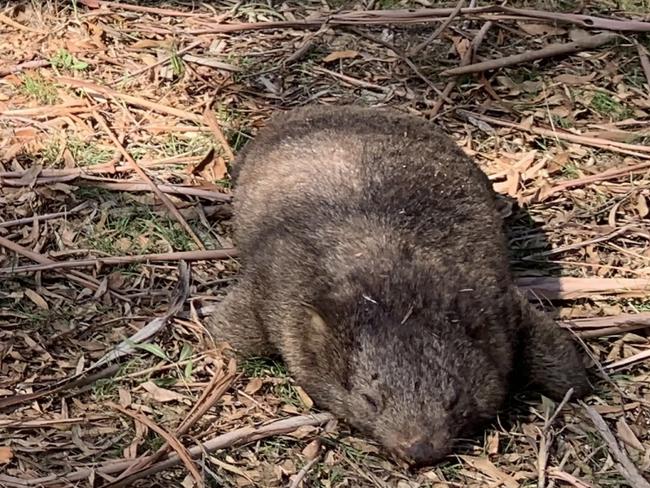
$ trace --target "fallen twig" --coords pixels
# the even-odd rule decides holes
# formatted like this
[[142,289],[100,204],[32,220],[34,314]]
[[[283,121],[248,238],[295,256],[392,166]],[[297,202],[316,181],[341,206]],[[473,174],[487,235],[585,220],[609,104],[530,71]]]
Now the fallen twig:
[[[174,434],[179,437],[187,433],[192,426],[219,400],[239,376],[235,373],[236,365],[232,361],[226,375],[215,375],[199,399],[194,405],[182,423],[175,429]],[[127,469],[115,480],[103,488],[119,488],[131,485],[138,472],[143,470],[155,463],[165,456],[169,449],[170,445],[166,442],[152,455],[141,458],[139,463],[134,464]],[[128,483],[126,480],[127,476],[129,479]]]
[[[188,449],[190,456],[194,458],[209,452],[255,441],[277,435],[289,433],[303,426],[315,426],[324,424],[334,418],[330,413],[321,413],[312,415],[298,416],[271,422],[258,427],[254,426],[243,427],[221,435],[202,444]],[[122,472],[138,460],[126,460],[121,462],[111,462],[91,468],[80,469],[65,476],[48,477],[28,480],[22,480],[26,486],[58,486],[62,481],[73,482],[85,479],[94,472],[111,475]],[[155,474],[178,464],[180,460],[177,455],[173,455],[138,474],[138,478]],[[4,476],[0,474],[0,481],[3,481]]]
[[210,108],[209,105],[204,112],[203,116],[207,126],[209,127],[214,135],[221,145],[229,160],[231,163],[234,159],[234,154],[224,134],[216,117]]
[[574,329],[596,329],[608,327],[617,327],[627,325],[639,325],[647,327],[650,327],[650,312],[646,312],[642,313],[637,313],[623,314],[612,316],[575,319],[565,321],[566,325]]
[[646,48],[640,43],[636,42],[636,45],[640,61],[646,80],[648,87],[648,91],[650,94],[650,60],[648,52]]
[[94,113],[94,117],[99,123],[102,128],[109,136],[113,143],[128,163],[132,166],[134,170],[146,183],[153,192],[165,205],[169,210],[172,215],[194,241],[200,249],[205,250],[205,246],[201,240],[189,225],[185,219],[168,197],[161,191],[156,183],[154,183],[128,152],[123,145],[115,135],[106,122],[98,113]]
[[[460,62],[460,66],[466,66],[470,64],[485,36],[493,24],[491,21],[487,21],[481,28],[474,39],[472,41],[470,46],[462,56]],[[444,104],[444,99],[442,98],[436,102],[429,115],[434,120]],[[457,79],[450,80],[442,91],[445,96],[449,96],[457,84]]]
[[302,482],[308,473],[311,468],[318,462],[320,456],[315,456],[312,460],[308,461],[292,479],[289,488],[299,488]]
[[65,77],[57,77],[56,82],[69,85],[68,86],[85,90],[92,94],[116,98],[121,100],[128,104],[143,108],[158,113],[170,115],[195,122],[199,124],[203,124],[203,119],[200,115],[154,102],[138,97],[121,93],[108,87],[99,85],[91,82],[73,78]]
[[[422,8],[420,9],[405,9],[350,11],[327,15],[315,16],[298,20],[242,23],[232,23],[216,24],[205,28],[188,31],[190,35],[260,30],[295,28],[310,29],[319,28],[325,22],[334,26],[339,25],[356,26],[389,24],[396,25],[406,25],[418,23],[437,22],[444,18],[449,17],[455,8]],[[494,20],[500,18],[494,14],[503,13],[508,14],[509,18],[529,19],[534,18],[576,25],[591,29],[634,32],[650,32],[650,22],[646,22],[631,20],[618,20],[595,16],[571,14],[494,6],[471,8],[461,8],[457,15]]]
[[486,71],[511,66],[518,64],[541,59],[569,54],[597,48],[619,37],[619,35],[611,33],[602,33],[575,41],[561,44],[553,44],[539,50],[528,51],[523,53],[490,60],[474,64],[454,68],[442,71],[441,75],[451,76],[455,76]]
[[626,358],[616,361],[605,366],[608,369],[615,369],[630,365],[637,362],[650,358],[650,350],[646,350],[638,353]]
[[184,465],[193,477],[196,484],[199,488],[204,486],[203,478],[194,463],[188,451],[182,443],[174,436],[142,414],[132,411],[112,402],[108,402],[108,406],[122,413],[131,417],[138,422],[146,426],[157,433],[166,440],[166,444],[176,452],[179,459]]
[[107,8],[111,7],[115,9],[120,9],[130,11],[155,14],[160,16],[181,17],[203,17],[211,15],[208,14],[195,13],[171,9],[151,7],[108,1],[84,0],[79,0],[80,3],[90,8]]
[[627,225],[617,229],[604,235],[571,244],[564,245],[550,250],[529,255],[521,258],[522,261],[526,261],[535,260],[540,257],[548,256],[582,248],[596,243],[605,242],[614,238],[615,237],[631,232],[638,231],[639,234],[646,236],[650,239],[650,235],[646,234],[640,229],[633,225]]
[[[27,217],[10,221],[0,222],[0,228],[7,228],[15,226],[29,224],[35,221],[41,222],[71,215],[81,211],[90,206],[90,202],[86,201],[69,210],[60,212],[46,214],[39,216]],[[2,181],[0,177],[0,184]]]
[[50,66],[51,62],[48,60],[32,60],[34,61],[29,61],[15,65],[6,69],[0,69],[0,77],[6,76],[10,74],[14,74],[27,69],[32,69]]
[[519,9],[500,5],[499,10],[519,16],[541,19],[578,25],[586,29],[638,32],[650,32],[650,23],[633,20],[620,20],[596,16],[577,14],[573,14],[526,9]]
[[650,279],[638,278],[601,278],[595,277],[587,278],[565,277],[519,277],[516,281],[518,286],[527,293],[529,297],[551,300],[563,300],[587,297],[593,297],[597,295],[616,295],[632,297],[645,296],[650,292]]
[[630,484],[633,488],[650,488],[650,484],[642,475],[635,466],[621,447],[602,416],[592,407],[587,405],[583,402],[580,402],[596,428],[609,447],[610,453],[616,461],[615,465],[620,473]]
[[[1,236],[0,237],[0,246],[8,249],[32,260],[42,265],[50,265],[56,263],[54,261],[15,243]],[[67,278],[83,286],[96,291],[100,288],[100,283],[96,279],[75,270],[73,270],[64,274]],[[123,300],[127,300],[122,295],[110,290],[109,291],[112,295]]]
[[409,52],[409,56],[415,56],[423,49],[432,42],[440,36],[444,31],[451,23],[454,19],[460,12],[465,2],[464,0],[459,0],[455,8],[437,29],[425,40],[416,46]]
[[[218,202],[229,202],[233,199],[231,195],[215,191],[202,188],[177,185],[162,184],[157,186],[163,193],[192,196]],[[136,192],[149,191],[150,188],[145,183],[115,182],[92,182],[84,181],[85,185],[119,191]]]
[[225,249],[188,251],[127,256],[120,256],[100,257],[89,259],[56,262],[55,261],[45,264],[0,268],[0,275],[14,275],[20,273],[27,273],[39,271],[82,268],[87,267],[95,267],[103,265],[114,265],[153,262],[174,261],[189,261],[212,260],[228,259],[237,257],[237,249],[233,248]]

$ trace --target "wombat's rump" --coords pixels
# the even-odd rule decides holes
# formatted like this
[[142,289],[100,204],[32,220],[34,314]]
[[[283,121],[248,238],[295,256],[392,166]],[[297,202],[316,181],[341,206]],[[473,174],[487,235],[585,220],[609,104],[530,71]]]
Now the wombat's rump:
[[485,174],[447,137],[428,122],[390,110],[349,107],[309,107],[275,116],[241,152],[235,164],[235,238],[243,262],[239,283],[230,289],[221,310],[207,321],[217,340],[227,341],[243,355],[281,354],[292,374],[317,403],[383,443],[389,450],[415,464],[433,463],[451,450],[454,440],[495,415],[513,381],[513,368],[525,373],[525,380],[553,398],[561,398],[571,386],[580,396],[589,390],[584,368],[568,334],[528,304],[515,289],[509,269],[506,243],[492,188]]

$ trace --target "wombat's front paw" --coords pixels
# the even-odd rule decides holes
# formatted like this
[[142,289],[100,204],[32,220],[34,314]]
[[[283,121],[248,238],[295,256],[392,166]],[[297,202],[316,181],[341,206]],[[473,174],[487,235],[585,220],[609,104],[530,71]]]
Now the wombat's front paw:
[[544,394],[555,400],[561,400],[569,389],[573,388],[573,394],[572,398],[577,399],[585,396],[591,392],[591,388],[584,365],[569,335],[557,327],[558,336],[562,335],[566,337],[557,337],[555,341],[555,349],[538,349],[536,355],[531,358],[530,373],[532,382],[538,385]]
[[231,287],[215,312],[206,318],[206,326],[215,341],[226,342],[240,355],[245,357],[256,356],[266,356],[272,354],[273,350],[267,339],[261,324],[256,319],[249,301],[250,296],[242,285],[238,284]]
[[591,390],[584,364],[573,340],[568,332],[562,329],[548,316],[522,300],[522,315],[523,319],[520,331],[522,335],[522,356],[527,372],[527,379],[529,383],[540,388],[544,394],[556,400],[561,400],[570,388],[574,389],[573,397],[578,398],[587,395]]

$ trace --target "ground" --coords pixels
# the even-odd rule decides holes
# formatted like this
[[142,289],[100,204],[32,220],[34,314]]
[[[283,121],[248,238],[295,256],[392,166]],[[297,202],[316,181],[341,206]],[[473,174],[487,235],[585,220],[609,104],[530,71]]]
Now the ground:
[[[648,228],[650,193],[650,36],[630,32],[592,50],[451,78],[441,72],[467,62],[496,59],[593,34],[574,24],[524,18],[517,11],[456,16],[433,40],[431,36],[450,13],[419,23],[395,21],[437,2],[419,1],[218,2],[191,7],[189,2],[152,2],[146,7],[94,0],[0,3],[0,466],[0,486],[102,486],[169,442],[172,451],[183,454],[199,443],[217,439],[193,461],[163,463],[133,475],[122,486],[193,486],[197,476],[209,486],[418,487],[495,486],[612,486],[643,485],[634,470],[650,472],[650,342],[645,328],[650,322],[650,235]],[[350,104],[387,105],[430,119],[455,139],[491,177],[503,198],[515,272],[536,301],[579,337],[592,373],[594,393],[581,404],[572,400],[559,405],[533,394],[519,395],[483,434],[464,441],[459,452],[439,465],[413,472],[395,462],[373,443],[320,412],[278,361],[266,358],[234,362],[225,346],[214,342],[203,327],[203,316],[225,294],[239,267],[231,243],[228,170],[233,156],[274,111],[311,103]],[[510,3],[515,7],[643,20],[650,8],[646,0],[583,2],[544,0]],[[313,26],[281,25],[274,29],[250,30],[242,23],[294,21],[311,17]],[[350,16],[349,9],[379,11],[384,17]],[[335,12],[354,20],[338,26]]]

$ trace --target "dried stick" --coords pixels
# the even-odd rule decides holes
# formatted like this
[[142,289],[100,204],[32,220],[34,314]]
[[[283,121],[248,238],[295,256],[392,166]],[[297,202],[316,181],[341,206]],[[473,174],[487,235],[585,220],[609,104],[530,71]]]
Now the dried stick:
[[117,256],[101,257],[89,259],[65,261],[53,261],[42,264],[0,268],[0,275],[14,275],[20,273],[27,273],[39,271],[80,268],[87,267],[95,267],[101,265],[111,265],[128,264],[148,262],[181,261],[215,260],[235,258],[238,254],[236,248],[226,248],[226,249],[191,251],[184,251],[165,253],[125,256]]
[[33,60],[15,65],[6,69],[0,69],[0,78],[8,75],[17,73],[26,69],[31,69],[45,67],[50,66],[51,62],[48,60]]
[[[580,331],[574,332],[577,336],[583,339],[587,339],[603,337],[607,337],[615,335],[620,335],[650,327],[650,323],[633,323],[626,325],[606,327],[598,329],[592,329],[584,331]],[[567,324],[566,327],[571,328]]]
[[571,14],[555,12],[550,12],[538,10],[520,9],[509,7],[501,6],[497,8],[503,12],[525,17],[568,23],[581,26],[586,29],[608,30],[619,31],[630,31],[646,32],[650,31],[650,23],[632,20],[617,20],[608,18],[577,14]]
[[[350,31],[359,36],[367,39],[378,44],[382,45],[391,50],[423,81],[437,94],[444,100],[452,104],[452,100],[428,79],[408,56],[403,52],[390,43],[352,27],[347,29]],[[339,75],[333,72],[329,73],[338,76],[345,76],[343,75]],[[373,85],[373,88],[379,86]],[[380,88],[385,91],[382,86]]]
[[563,277],[519,277],[516,281],[518,287],[527,293],[532,298],[541,297],[551,300],[561,299],[562,300],[589,297],[596,295],[611,295],[616,294],[624,296],[646,296],[650,290],[650,279],[640,278],[599,278],[595,277],[589,278]]
[[[471,43],[470,47],[464,54],[461,59],[460,66],[465,66],[469,65],[478,50],[479,47],[486,35],[488,31],[493,25],[492,21],[487,21],[481,28]],[[436,102],[430,113],[430,118],[435,118],[443,107],[444,99],[442,98]],[[443,90],[443,94],[448,97],[451,93],[457,84],[457,79],[449,81]]]
[[172,17],[204,17],[210,14],[193,13],[170,9],[151,7],[141,6],[109,1],[99,1],[99,2],[88,0],[79,0],[80,3],[90,8],[105,8],[112,7],[115,9],[119,9],[136,12],[156,14],[156,15]]
[[[203,455],[204,453],[252,442],[272,436],[290,433],[303,426],[315,426],[324,424],[334,418],[330,413],[321,413],[312,415],[298,416],[271,422],[258,427],[252,426],[243,427],[221,435],[202,444],[188,449],[191,456],[196,457]],[[66,476],[54,477],[49,476],[44,478],[27,480],[23,480],[26,486],[50,486],[60,484],[62,480],[69,482],[84,480],[93,473],[110,474],[120,473],[133,464],[137,460],[125,460],[121,462],[112,462],[90,468],[80,469]],[[142,472],[136,477],[126,479],[125,482],[155,474],[178,464],[180,460],[175,454]]]
[[639,325],[649,327],[650,325],[650,312],[644,312],[642,313],[632,313],[622,314],[614,316],[586,318],[570,320],[566,321],[567,326],[576,329],[595,329],[609,327],[615,327],[627,325]]
[[641,66],[645,75],[648,86],[648,90],[650,93],[650,61],[647,49],[644,46],[637,42],[635,42],[637,49],[640,61]]
[[[88,186],[93,186],[118,191],[134,192],[151,191],[150,185],[138,181],[132,182],[134,180],[118,181],[109,178],[105,178],[94,176],[82,170],[43,170],[42,174],[50,173],[54,176],[43,176],[36,179],[33,183],[35,186],[51,184],[57,182],[70,182],[79,179],[83,180],[80,184]],[[164,193],[193,196],[213,201],[222,202],[231,202],[232,196],[225,193],[199,187],[164,184],[158,184],[158,189]],[[23,181],[19,179],[9,178],[5,179],[0,174],[0,184],[17,187],[25,186],[33,182]],[[116,170],[124,171],[124,168],[116,168]],[[18,174],[21,172],[11,172],[11,174]]]
[[[56,262],[9,240],[1,236],[0,237],[0,247],[4,247],[10,250],[26,257],[42,265],[48,265],[55,264]],[[100,285],[99,281],[91,277],[77,271],[72,270],[64,275],[69,279],[83,286],[96,291],[99,289]],[[113,291],[108,291],[118,298],[125,300],[125,297]]]
[[153,192],[165,205],[181,226],[185,229],[188,234],[195,242],[201,250],[206,250],[205,246],[198,236],[194,232],[180,212],[169,199],[150,178],[126,150],[123,145],[108,126],[105,120],[96,112],[94,116],[102,128],[109,136],[116,147],[128,163],[132,166],[134,170],[147,184]]
[[[360,26],[367,25],[382,25],[386,24],[403,25],[439,21],[442,17],[447,17],[453,12],[455,8],[424,8],[416,9],[373,10],[367,11],[351,11],[328,15],[316,16],[298,20],[262,22],[216,24],[205,28],[193,30],[185,33],[193,35],[258,30],[273,30],[290,28],[307,29],[319,28],[325,21],[332,25]],[[538,18],[577,25],[591,29],[636,32],[650,32],[650,22],[630,20],[617,20],[608,18],[585,15],[569,14],[494,6],[471,8],[462,8],[457,15],[470,16],[492,20],[500,18],[494,14],[499,12],[508,14],[508,18],[523,19]]]
[[209,105],[204,112],[203,116],[206,123],[213,133],[221,145],[229,160],[231,163],[234,159],[234,154],[227,140],[224,135],[219,123],[216,117],[210,108]]
[[128,104],[143,108],[158,113],[174,116],[183,119],[192,121],[198,124],[203,124],[203,120],[201,116],[187,111],[170,107],[138,97],[121,93],[115,90],[88,81],[66,77],[58,77],[55,82],[64,84],[76,88],[83,89],[91,93],[95,93],[105,97],[113,97],[121,100]]
[[[115,85],[121,83],[130,78],[133,78],[168,62],[172,59],[172,55],[167,55],[155,63],[146,66],[132,73],[126,74],[124,76],[111,84]],[[176,51],[175,55],[178,56],[182,54],[186,53],[197,47],[203,43],[203,41],[197,41],[177,51]]]
[[[220,399],[238,377],[233,371],[224,376],[215,375],[206,389],[182,423],[176,428],[174,434],[179,437],[187,433],[192,426]],[[167,454],[170,444],[166,441],[153,455],[141,458],[139,463],[134,464],[122,473],[119,478],[108,484],[103,488],[119,488],[125,486],[122,481],[128,476],[130,476],[147,467],[155,463]]]
[[27,217],[10,221],[0,222],[0,228],[7,228],[15,226],[28,224],[36,221],[41,222],[61,217],[65,217],[76,213],[88,207],[89,207],[89,202],[87,201],[71,209],[66,211],[47,214],[40,216]]
[[409,56],[415,56],[423,49],[432,42],[440,36],[444,31],[451,23],[454,19],[460,12],[464,4],[464,0],[459,0],[456,6],[442,24],[433,32],[431,36],[421,43],[417,45],[409,52]]
[[290,483],[289,488],[299,488],[299,487],[309,471],[318,461],[320,456],[316,456],[316,457],[305,464],[295,476]]
[[142,414],[126,409],[115,403],[107,402],[110,407],[122,413],[131,417],[138,422],[146,426],[157,433],[165,439],[167,444],[173,448],[179,458],[193,477],[198,487],[200,488],[204,487],[203,478],[192,460],[192,458],[183,444],[174,436]]
[[604,366],[608,369],[616,369],[625,366],[650,358],[650,350],[645,350],[634,355],[617,361]]
[[597,48],[619,37],[619,35],[611,33],[603,33],[568,43],[560,44],[553,44],[539,50],[528,51],[523,53],[500,58],[460,67],[445,70],[440,74],[448,76],[456,76],[471,73],[481,72],[506,67],[531,61],[574,53]]
[[629,482],[632,487],[637,488],[650,488],[650,484],[641,474],[621,447],[602,416],[592,407],[587,405],[583,402],[580,402],[596,428],[607,444],[612,455],[617,462],[615,466],[623,477]]
[[[200,188],[186,186],[162,184],[157,187],[164,193],[192,196],[218,202],[229,202],[233,199],[231,195],[211,190]],[[84,181],[85,185],[119,191],[135,192],[146,191],[150,190],[149,186],[143,183],[129,183],[128,181],[112,182],[104,182]]]

